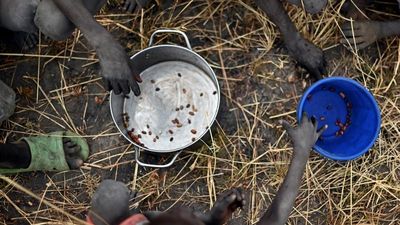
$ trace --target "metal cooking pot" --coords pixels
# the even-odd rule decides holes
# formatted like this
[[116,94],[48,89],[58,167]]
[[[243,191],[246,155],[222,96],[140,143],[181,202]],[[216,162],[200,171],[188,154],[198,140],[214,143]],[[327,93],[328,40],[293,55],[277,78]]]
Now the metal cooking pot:
[[[192,51],[190,43],[185,33],[177,30],[158,30],[150,36],[149,47],[131,57],[132,64],[139,71],[143,81],[140,85],[142,93],[138,98],[131,92],[128,96],[115,94],[111,91],[110,102],[111,113],[114,122],[121,133],[127,140],[133,144],[136,152],[136,161],[139,165],[147,167],[163,168],[171,166],[183,150],[198,148],[204,143],[210,140],[212,127],[215,122],[219,110],[220,100],[220,90],[217,77],[207,62],[199,55]],[[170,161],[161,165],[150,164],[140,161],[140,151],[155,153],[170,153],[174,155]],[[154,45],[155,35],[160,33],[172,33],[182,35],[186,43],[185,47],[170,44]]]

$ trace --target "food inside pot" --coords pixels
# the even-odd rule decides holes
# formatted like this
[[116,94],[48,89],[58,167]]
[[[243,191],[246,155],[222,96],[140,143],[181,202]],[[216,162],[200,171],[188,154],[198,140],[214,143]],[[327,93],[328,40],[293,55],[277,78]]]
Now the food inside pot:
[[139,97],[135,97],[132,92],[125,100],[124,107],[124,123],[130,137],[137,144],[148,149],[169,151],[182,148],[190,145],[201,137],[208,129],[212,123],[218,111],[219,95],[217,95],[217,86],[206,73],[194,65],[180,61],[167,61],[152,66],[141,73],[142,81],[141,87],[142,93]]

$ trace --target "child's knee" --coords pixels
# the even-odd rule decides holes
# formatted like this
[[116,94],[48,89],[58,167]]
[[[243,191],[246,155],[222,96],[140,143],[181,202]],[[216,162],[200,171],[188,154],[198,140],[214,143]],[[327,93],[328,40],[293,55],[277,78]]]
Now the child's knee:
[[61,11],[57,7],[52,0],[42,0],[38,6],[34,20],[35,24],[40,30],[43,34],[49,37],[54,40],[63,40],[67,38],[71,35],[75,28],[75,27]]

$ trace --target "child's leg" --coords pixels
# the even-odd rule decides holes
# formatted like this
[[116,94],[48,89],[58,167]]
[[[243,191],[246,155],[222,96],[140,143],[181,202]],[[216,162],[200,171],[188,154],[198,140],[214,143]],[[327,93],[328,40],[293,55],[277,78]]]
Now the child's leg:
[[[88,148],[68,137],[48,137],[45,135],[42,136],[32,137],[26,138],[15,143],[0,144],[0,174],[5,173],[11,173],[24,172],[23,170],[19,171],[18,169],[29,169],[31,165],[35,165],[42,170],[50,171],[54,170],[52,164],[58,157],[65,161],[67,166],[63,170],[76,169],[83,165],[83,161],[87,158],[82,156],[83,150],[88,151]],[[54,139],[58,139],[61,138],[62,143],[58,146],[54,144]],[[48,149],[45,148],[51,148],[52,152],[48,154]],[[29,140],[30,144],[24,140]],[[32,142],[37,144],[33,144],[31,147]],[[35,158],[32,154],[36,156]],[[61,155],[54,155],[59,154]]]
[[[317,79],[321,79],[323,74],[326,74],[326,64],[322,50],[308,41],[301,35],[283,7],[281,0],[255,0],[256,4],[264,11],[269,18],[279,29],[283,36],[286,48],[288,49],[290,53],[301,65],[307,69],[311,76],[315,77]],[[307,55],[307,57],[303,56]]]
[[[43,0],[39,3],[34,20],[35,23],[42,33],[54,40],[63,40],[69,37],[76,27],[70,21],[58,8],[52,0]],[[84,0],[83,3],[86,8],[93,14],[100,10],[102,6],[106,3],[106,0]]]
[[34,23],[34,16],[40,0],[0,0],[0,27],[4,28],[8,30],[13,31],[12,38],[13,42],[21,49],[29,49],[34,47],[37,43],[37,34],[38,34],[36,25]]
[[16,31],[20,31],[30,33],[36,33],[37,29],[33,21],[35,13],[39,3],[39,0],[0,0],[0,26],[9,30]]
[[21,143],[0,144],[0,168],[6,168],[10,169],[21,168],[26,168],[30,165],[31,157],[31,156],[28,145],[24,142],[19,142]]

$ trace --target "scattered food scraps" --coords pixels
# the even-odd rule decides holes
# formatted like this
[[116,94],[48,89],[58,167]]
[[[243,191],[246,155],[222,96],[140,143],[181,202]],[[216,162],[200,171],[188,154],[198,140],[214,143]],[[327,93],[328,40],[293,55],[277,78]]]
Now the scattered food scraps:
[[123,124],[125,128],[128,128],[129,126],[129,117],[127,113],[123,113],[122,115],[123,119]]
[[99,105],[103,103],[105,101],[103,99],[97,96],[95,96],[95,103]]

